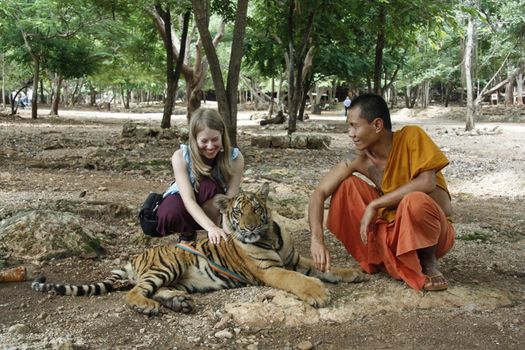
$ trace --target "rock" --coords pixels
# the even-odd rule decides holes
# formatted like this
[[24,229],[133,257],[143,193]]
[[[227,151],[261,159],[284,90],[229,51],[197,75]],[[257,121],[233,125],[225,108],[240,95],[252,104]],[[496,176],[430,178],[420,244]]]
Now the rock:
[[297,299],[291,294],[281,291],[276,291],[274,297],[270,299],[263,297],[256,298],[258,301],[246,303],[233,303],[225,305],[225,310],[232,315],[234,322],[238,325],[259,328],[264,328],[271,325],[284,323],[287,326],[298,326],[308,324],[314,324],[319,322],[319,312],[314,308],[304,302]]
[[217,338],[225,338],[229,339],[233,337],[233,335],[230,331],[226,330],[222,330],[217,332],[213,335]]
[[300,134],[292,134],[290,142],[290,147],[293,148],[303,149],[307,147],[307,141],[308,137],[306,135]]
[[0,222],[0,251],[6,251],[16,258],[25,259],[48,260],[56,257],[75,256],[91,253],[99,254],[104,251],[95,232],[104,232],[104,229],[88,222],[80,216],[69,212],[37,209],[38,210],[24,210]]
[[23,334],[27,334],[31,332],[30,328],[25,324],[23,324],[19,323],[21,324],[16,324],[10,327],[9,326],[8,333],[13,334],[18,334],[22,335]]
[[310,341],[301,341],[297,346],[298,349],[303,350],[308,350],[313,349],[314,346],[313,345]]
[[75,348],[73,342],[65,338],[61,337],[51,341],[51,345],[53,350],[74,350]]
[[196,337],[191,336],[187,338],[188,342],[196,343],[200,342],[201,338],[202,337],[194,336]]
[[123,124],[123,126],[121,136],[124,137],[133,137],[136,135],[136,131],[137,127],[136,125],[130,122]]
[[257,147],[260,148],[269,148],[271,144],[271,141],[269,137],[257,136],[255,135],[251,137],[251,146]]
[[290,139],[288,135],[272,135],[271,138],[271,147],[274,148],[288,148],[290,143]]
[[310,149],[322,149],[328,147],[330,144],[330,137],[325,135],[317,135],[313,136],[308,136],[307,143],[307,148]]

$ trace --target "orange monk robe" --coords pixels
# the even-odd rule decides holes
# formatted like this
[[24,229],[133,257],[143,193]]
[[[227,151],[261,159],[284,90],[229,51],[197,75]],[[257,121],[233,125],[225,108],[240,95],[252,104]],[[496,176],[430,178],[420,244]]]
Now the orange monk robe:
[[[368,233],[368,241],[366,245],[362,243],[359,232],[361,218],[368,204],[380,195],[377,190],[355,176],[350,176],[338,187],[332,196],[327,223],[329,230],[334,233],[365,271],[373,273],[381,269],[397,279],[402,279],[413,288],[419,290],[424,286],[425,279],[416,250],[437,245],[436,255],[440,257],[444,255],[452,248],[455,235],[454,229],[442,210],[429,196],[421,192],[413,192],[403,198],[396,209],[380,210],[374,231]],[[393,133],[392,148],[388,157],[381,186],[384,194],[388,193],[417,177],[423,171],[436,170],[437,186],[449,193],[445,180],[440,170],[450,163],[446,157],[422,129],[416,126],[407,126]]]

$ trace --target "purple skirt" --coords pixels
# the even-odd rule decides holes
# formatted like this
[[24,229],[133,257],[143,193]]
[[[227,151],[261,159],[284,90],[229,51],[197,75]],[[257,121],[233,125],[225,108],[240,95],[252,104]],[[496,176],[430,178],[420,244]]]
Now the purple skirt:
[[[186,209],[179,193],[168,195],[161,203],[157,211],[157,217],[158,221],[157,226],[157,230],[160,235],[164,236],[176,233],[188,233],[203,229],[193,218]],[[194,193],[197,203],[201,206],[207,201],[211,199],[217,194],[224,194],[224,189],[212,179],[206,176],[200,183],[199,192]]]

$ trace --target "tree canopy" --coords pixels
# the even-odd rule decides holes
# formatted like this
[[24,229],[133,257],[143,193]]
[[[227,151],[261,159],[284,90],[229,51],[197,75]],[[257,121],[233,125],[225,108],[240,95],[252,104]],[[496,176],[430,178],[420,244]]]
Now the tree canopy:
[[[293,133],[296,118],[301,119],[307,100],[317,92],[327,92],[331,98],[341,98],[349,90],[358,93],[369,91],[384,95],[392,105],[425,106],[433,101],[465,104],[467,85],[464,63],[467,38],[466,25],[470,17],[475,27],[475,44],[469,74],[479,103],[485,95],[494,92],[505,93],[506,104],[524,102],[514,94],[522,93],[525,44],[525,5],[522,1],[466,0],[458,1],[390,0],[360,1],[346,0],[251,0],[228,1],[152,0],[129,1],[75,0],[5,0],[0,3],[0,47],[2,51],[4,100],[8,100],[9,91],[27,89],[28,82],[45,97],[55,96],[53,80],[58,76],[70,85],[79,85],[79,100],[91,103],[118,102],[128,109],[130,101],[137,104],[181,99],[187,103],[188,115],[199,106],[205,90],[213,92],[207,97],[218,100],[220,109],[235,135],[237,102],[241,97],[238,92],[249,91],[251,96],[272,103],[276,93],[290,113],[290,129]],[[167,79],[174,70],[180,57],[181,80]],[[162,28],[166,18],[154,9],[169,11],[169,32]],[[184,14],[188,16],[185,43],[181,45]],[[35,118],[39,101],[34,99],[32,109]],[[172,44],[166,47],[166,32]],[[169,128],[169,120],[163,120],[163,125]],[[168,119],[172,109],[165,109]]]

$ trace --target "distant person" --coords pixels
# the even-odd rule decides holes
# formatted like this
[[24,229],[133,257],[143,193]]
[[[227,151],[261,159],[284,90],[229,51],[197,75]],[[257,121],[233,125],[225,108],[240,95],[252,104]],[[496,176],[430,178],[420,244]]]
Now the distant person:
[[351,91],[349,91],[343,103],[345,110],[345,116],[347,121],[348,119],[348,109],[350,108],[352,101],[352,99],[353,95]]
[[31,106],[32,102],[33,94],[33,90],[32,88],[28,88],[27,91],[26,98],[27,96],[27,105],[30,106]]
[[[310,198],[309,209],[309,221],[311,233],[311,253],[318,270],[329,271],[331,264],[331,256],[324,242],[323,225],[324,201],[331,196],[327,227],[340,241],[366,272],[371,273],[382,271],[397,279],[401,279],[416,290],[438,291],[448,289],[448,283],[439,269],[438,260],[452,248],[455,238],[455,231],[450,220],[452,212],[451,199],[446,182],[441,170],[449,164],[448,159],[423,130],[417,126],[406,126],[398,131],[392,131],[389,109],[381,96],[370,94],[363,94],[354,99],[348,111],[349,135],[357,151],[356,158],[342,161],[324,176]],[[374,183],[375,187],[370,185],[354,173],[362,174]]]
[[12,104],[16,107],[18,105],[18,101],[17,97],[18,97],[17,93],[14,89],[11,94],[11,100]]
[[157,212],[158,223],[157,228],[158,233],[163,236],[175,233],[180,233],[179,239],[180,243],[190,243],[196,240],[196,230],[203,229],[207,231],[210,242],[214,244],[220,243],[221,238],[226,240],[227,234],[221,226],[219,210],[213,205],[213,198],[218,194],[236,195],[239,191],[244,171],[244,159],[238,148],[232,148],[226,127],[222,117],[216,110],[212,109],[201,108],[192,113],[189,126],[189,143],[180,145],[180,149],[174,152],[172,159],[175,181],[166,192]]
[[26,95],[22,90],[19,94],[18,98],[18,102],[21,107],[24,108],[27,106],[27,97]]

